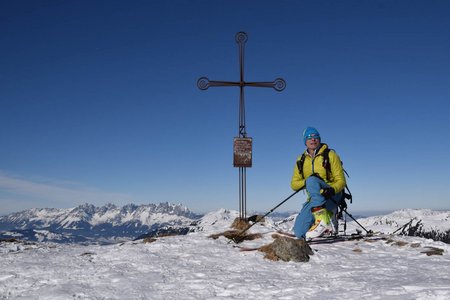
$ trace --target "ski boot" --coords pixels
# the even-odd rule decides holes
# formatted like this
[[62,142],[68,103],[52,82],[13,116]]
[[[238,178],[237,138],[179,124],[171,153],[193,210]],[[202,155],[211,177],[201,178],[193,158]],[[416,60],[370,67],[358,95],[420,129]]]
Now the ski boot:
[[332,212],[330,212],[323,207],[317,207],[312,209],[312,213],[315,219],[315,223],[311,227],[306,234],[306,240],[309,240],[320,237],[329,237],[333,235],[335,231],[335,229],[332,223]]

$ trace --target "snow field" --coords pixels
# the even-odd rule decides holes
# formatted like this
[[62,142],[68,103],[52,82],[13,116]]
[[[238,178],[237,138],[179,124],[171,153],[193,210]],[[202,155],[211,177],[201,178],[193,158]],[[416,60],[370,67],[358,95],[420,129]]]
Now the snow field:
[[[308,263],[274,262],[263,258],[263,253],[257,251],[242,252],[225,238],[215,240],[208,238],[209,232],[197,232],[184,236],[160,238],[155,242],[145,244],[139,241],[105,246],[95,245],[88,246],[61,244],[56,245],[42,244],[29,248],[5,248],[0,252],[2,264],[0,272],[0,299],[314,299],[450,299],[450,272],[449,245],[419,238],[405,237],[394,237],[409,244],[402,246],[381,240],[371,242],[353,241],[330,244],[313,245],[314,254]],[[256,246],[271,243],[271,229],[263,226],[254,226],[255,232],[264,232],[262,240],[243,242],[243,246]],[[444,255],[430,256],[421,253],[426,245],[444,249]],[[415,243],[421,243],[419,248],[410,247]]]

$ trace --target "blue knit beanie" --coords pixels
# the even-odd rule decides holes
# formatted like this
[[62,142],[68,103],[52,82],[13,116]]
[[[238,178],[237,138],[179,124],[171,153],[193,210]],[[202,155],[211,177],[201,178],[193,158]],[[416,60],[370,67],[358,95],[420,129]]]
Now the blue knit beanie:
[[306,141],[308,136],[312,134],[313,134],[318,137],[320,141],[320,135],[318,131],[313,127],[308,127],[304,130],[303,134],[303,138],[305,146],[306,145]]

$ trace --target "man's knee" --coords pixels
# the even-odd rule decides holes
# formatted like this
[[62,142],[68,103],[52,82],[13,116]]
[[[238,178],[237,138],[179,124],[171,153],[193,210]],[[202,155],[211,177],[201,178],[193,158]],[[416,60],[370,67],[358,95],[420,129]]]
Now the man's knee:
[[305,184],[306,182],[306,186],[313,185],[320,185],[325,182],[319,177],[315,176],[311,175],[313,176],[310,176],[306,179]]

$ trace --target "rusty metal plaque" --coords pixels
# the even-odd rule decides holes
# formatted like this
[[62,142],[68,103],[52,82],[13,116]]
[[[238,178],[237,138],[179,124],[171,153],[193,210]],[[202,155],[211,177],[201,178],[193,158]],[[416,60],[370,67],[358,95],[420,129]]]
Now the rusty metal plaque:
[[233,163],[234,167],[251,167],[252,165],[252,138],[248,138],[236,137],[234,138],[233,153]]

